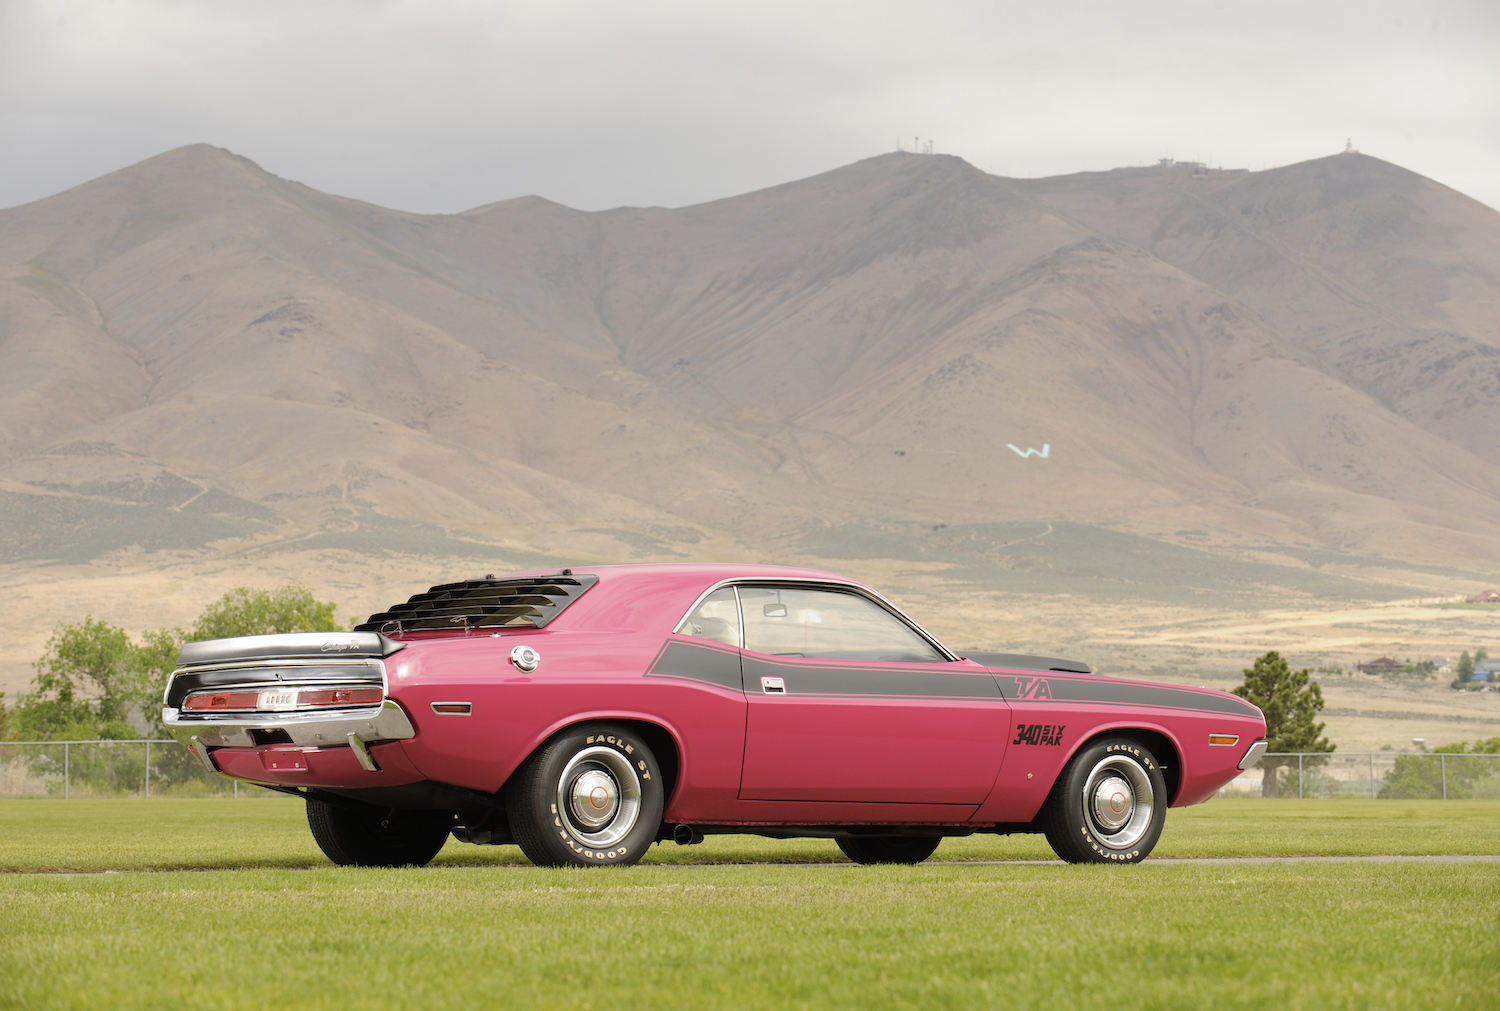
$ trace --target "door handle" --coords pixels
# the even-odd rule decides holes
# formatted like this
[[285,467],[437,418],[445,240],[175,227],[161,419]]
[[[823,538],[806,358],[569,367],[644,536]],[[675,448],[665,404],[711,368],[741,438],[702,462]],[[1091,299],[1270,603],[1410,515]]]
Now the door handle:
[[760,682],[764,694],[786,694],[784,679],[780,677],[761,677]]

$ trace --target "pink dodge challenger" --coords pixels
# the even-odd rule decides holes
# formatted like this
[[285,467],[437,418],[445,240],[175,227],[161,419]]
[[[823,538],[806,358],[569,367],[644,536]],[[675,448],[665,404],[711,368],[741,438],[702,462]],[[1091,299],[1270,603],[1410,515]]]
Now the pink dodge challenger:
[[425,865],[452,836],[474,844],[516,844],[534,863],[551,866],[635,863],[653,842],[695,843],[711,832],[829,838],[859,863],[920,863],[946,837],[977,833],[1043,833],[1059,856],[1069,862],[1135,862],[1146,858],[1159,838],[1167,807],[1201,803],[1265,752],[1265,722],[1259,709],[1228,692],[1100,678],[1082,663],[1036,656],[951,651],[870,588],[832,574],[796,568],[722,564],[641,564],[495,576],[433,587],[348,632],[271,635],[189,643],[165,691],[165,724],[210,771],[302,796],[316,843],[336,864]]

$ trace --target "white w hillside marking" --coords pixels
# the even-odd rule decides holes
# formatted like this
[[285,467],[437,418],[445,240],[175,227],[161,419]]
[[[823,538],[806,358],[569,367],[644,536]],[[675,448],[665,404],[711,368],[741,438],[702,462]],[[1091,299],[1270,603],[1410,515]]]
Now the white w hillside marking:
[[1012,444],[1007,444],[1007,447],[1023,458],[1029,458],[1034,455],[1044,459],[1049,456],[1050,448],[1050,444],[1045,444],[1040,451],[1033,448],[1029,447],[1023,452],[1020,448]]

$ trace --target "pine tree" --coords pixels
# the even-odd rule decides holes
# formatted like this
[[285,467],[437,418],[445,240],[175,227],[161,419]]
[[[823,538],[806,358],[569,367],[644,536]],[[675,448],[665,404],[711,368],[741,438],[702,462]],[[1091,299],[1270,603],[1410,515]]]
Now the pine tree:
[[1456,670],[1456,676],[1452,686],[1456,688],[1464,686],[1471,680],[1474,671],[1475,659],[1465,650],[1459,658]]
[[[1305,668],[1293,673],[1284,657],[1272,650],[1255,660],[1252,668],[1244,669],[1245,681],[1231,691],[1262,709],[1267,725],[1268,753],[1331,752],[1336,748],[1322,734],[1325,724],[1313,722],[1325,704],[1318,683],[1310,678],[1310,670]],[[1265,758],[1259,764],[1264,771],[1263,796],[1275,797],[1277,770],[1287,763],[1285,759]]]

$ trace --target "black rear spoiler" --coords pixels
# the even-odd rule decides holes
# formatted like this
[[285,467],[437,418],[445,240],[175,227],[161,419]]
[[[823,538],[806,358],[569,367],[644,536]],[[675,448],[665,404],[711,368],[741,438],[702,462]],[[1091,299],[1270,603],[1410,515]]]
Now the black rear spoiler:
[[407,643],[395,641],[378,632],[320,632],[261,635],[188,642],[182,649],[178,661],[178,667],[211,665],[245,660],[344,657],[386,657],[405,647]]

